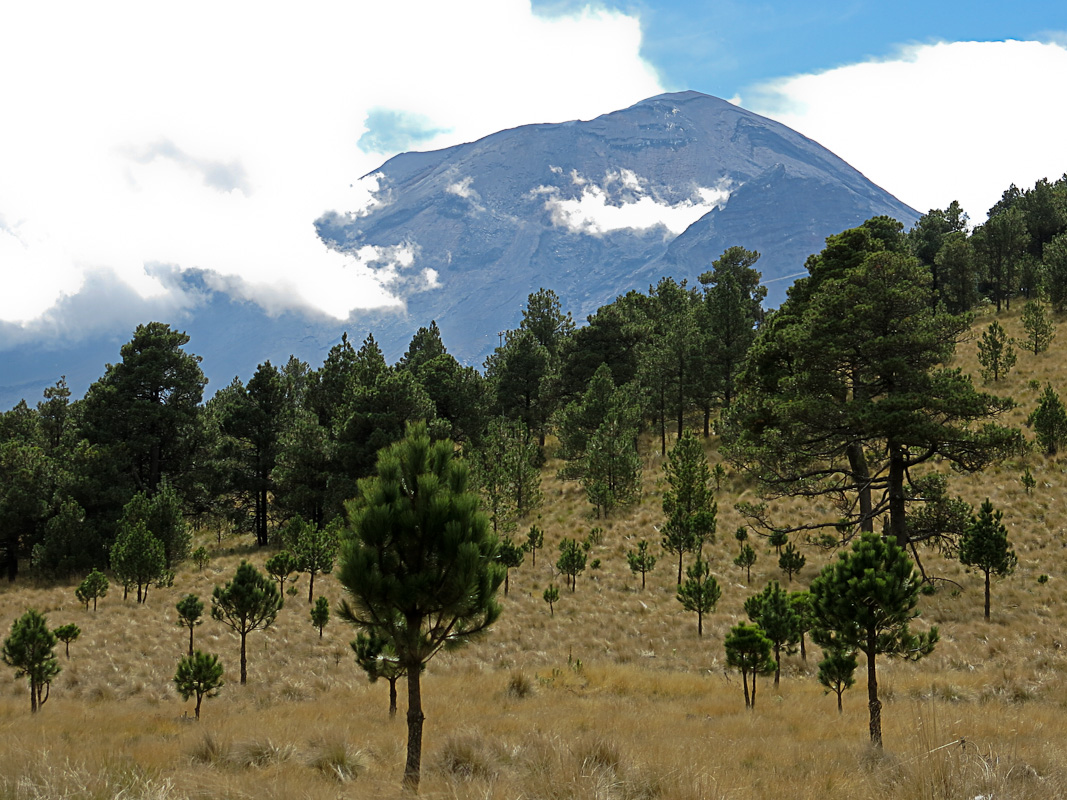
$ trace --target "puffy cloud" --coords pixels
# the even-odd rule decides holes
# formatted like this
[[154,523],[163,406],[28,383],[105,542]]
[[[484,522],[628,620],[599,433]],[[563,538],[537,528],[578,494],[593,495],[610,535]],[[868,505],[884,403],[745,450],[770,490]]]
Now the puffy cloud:
[[1055,88],[1067,83],[1067,50],[1061,36],[1058,43],[1026,41],[936,43],[907,46],[892,58],[846,66],[815,74],[792,76],[763,85],[744,99],[746,107],[776,119],[819,142],[864,173],[867,177],[920,211],[944,207],[957,198],[975,222],[983,222],[988,210],[1012,182],[1025,189],[1043,176],[1054,180],[1067,171],[1062,132],[1067,128],[1067,107],[1056,97]]
[[[546,19],[534,15],[528,0],[399,0],[390,4],[317,0],[297,6],[268,6],[244,0],[222,3],[194,0],[177,6],[106,0],[100,3],[5,4],[0,12],[0,70],[5,76],[0,133],[0,247],[0,321],[67,336],[88,329],[58,324],[63,310],[94,308],[109,286],[134,318],[199,302],[177,279],[163,280],[155,264],[204,276],[203,289],[235,293],[273,312],[293,308],[344,319],[354,309],[398,305],[406,288],[433,288],[438,276],[420,271],[409,243],[348,256],[328,250],[316,236],[314,221],[329,211],[357,216],[391,200],[373,178],[357,180],[400,147],[437,148],[524,123],[594,117],[663,90],[655,74],[641,56],[638,20],[615,12],[589,11]],[[0,333],[0,347],[13,341],[7,324]],[[91,288],[93,302],[74,302]]]
[[664,198],[650,186],[647,180],[626,169],[607,173],[600,185],[572,170],[570,181],[582,190],[578,197],[563,197],[559,187],[539,186],[531,194],[546,196],[545,207],[549,212],[553,224],[575,232],[595,236],[622,230],[642,232],[661,227],[666,235],[677,235],[706,214],[725,205],[734,186],[726,179],[714,187],[693,187],[685,199]]

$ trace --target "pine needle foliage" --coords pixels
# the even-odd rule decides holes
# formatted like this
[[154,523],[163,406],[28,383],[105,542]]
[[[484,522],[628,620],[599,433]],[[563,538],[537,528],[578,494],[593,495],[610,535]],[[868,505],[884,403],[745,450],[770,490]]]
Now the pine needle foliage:
[[489,628],[498,619],[501,608],[495,597],[505,571],[496,559],[498,543],[475,493],[469,489],[467,464],[456,456],[453,442],[446,440],[431,442],[425,425],[409,425],[405,438],[378,453],[376,474],[359,482],[358,497],[346,504],[349,524],[344,534],[338,578],[349,597],[341,602],[341,617],[391,643],[408,678],[408,742],[404,787],[417,791],[421,775],[422,736],[424,720],[421,695],[421,674],[426,664],[443,648],[462,645]]
[[698,617],[698,636],[703,636],[703,620],[704,616],[714,610],[721,596],[721,590],[715,577],[710,574],[710,565],[698,557],[695,563],[686,569],[686,580],[677,588],[677,598],[685,609],[696,613]]
[[877,748],[882,748],[881,710],[882,706],[878,693],[876,661],[878,655],[916,660],[932,652],[939,638],[937,626],[931,627],[928,632],[912,634],[909,623],[916,617],[920,578],[906,552],[891,539],[885,539],[872,532],[864,532],[847,551],[841,552],[836,560],[824,567],[811,586],[815,625],[812,638],[825,649],[857,650],[866,656],[867,668],[870,741]]
[[0,656],[7,665],[14,668],[16,678],[27,677],[30,685],[31,713],[36,713],[49,699],[51,682],[61,671],[54,649],[58,637],[48,627],[46,617],[35,609],[30,609],[13,623],[9,637],[4,640]]
[[979,514],[972,519],[961,540],[959,553],[960,563],[979,569],[984,575],[984,614],[986,619],[990,619],[990,575],[1006,576],[1015,570],[1017,558],[1008,541],[1007,530],[1002,522],[1003,512],[994,508],[988,497],[980,507]]
[[239,635],[241,644],[240,661],[240,682],[243,686],[247,681],[247,657],[246,640],[248,633],[269,627],[275,620],[283,601],[274,582],[246,561],[241,561],[234,578],[223,587],[215,586],[212,601],[212,617],[228,626]]
[[1027,424],[1034,429],[1039,444],[1046,454],[1054,456],[1067,439],[1067,411],[1057,392],[1052,387],[1050,383],[1046,385],[1037,407],[1030,415],[1027,420]]
[[1009,372],[1016,363],[1017,355],[1009,337],[998,321],[994,320],[982,334],[977,344],[978,352],[978,359],[981,366],[981,374],[985,381],[997,382]]

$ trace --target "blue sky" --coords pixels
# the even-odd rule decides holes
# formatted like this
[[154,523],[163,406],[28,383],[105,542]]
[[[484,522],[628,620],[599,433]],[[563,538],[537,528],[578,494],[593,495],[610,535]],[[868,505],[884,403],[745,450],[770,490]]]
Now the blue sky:
[[[726,98],[741,95],[755,84],[798,73],[816,72],[873,59],[894,57],[902,45],[954,41],[1046,40],[1067,35],[1067,3],[1042,1],[1013,3],[844,0],[752,2],[701,2],[697,0],[659,0],[652,2],[608,1],[598,5],[640,17],[643,37],[641,52],[659,71],[671,89],[691,89]],[[576,0],[534,0],[533,10],[546,15],[572,14],[589,4]]]
[[405,271],[418,268],[417,247],[369,248],[347,256],[326,249],[315,235],[313,221],[326,211],[359,215],[374,202],[374,179],[360,180],[400,150],[442,148],[522,124],[592,118],[662,92],[689,89],[716,95],[789,125],[831,150],[920,212],[959,200],[976,224],[1011,182],[1023,187],[1066,172],[1067,4],[1060,2],[754,2],[523,0],[311,0],[286,6],[244,0],[145,3],[141,0],[58,1],[54,3],[0,3],[0,115],[0,320],[0,353],[25,341],[128,331],[149,317],[180,321],[211,290],[256,303],[269,313],[295,311],[344,321],[361,309],[402,305],[395,289]]

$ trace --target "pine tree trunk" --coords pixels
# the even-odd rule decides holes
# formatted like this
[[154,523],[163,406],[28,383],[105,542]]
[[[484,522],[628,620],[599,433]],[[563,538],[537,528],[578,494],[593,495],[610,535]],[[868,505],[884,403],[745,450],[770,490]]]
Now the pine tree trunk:
[[859,527],[861,531],[873,532],[873,524],[871,490],[868,482],[869,476],[869,471],[862,445],[858,443],[853,443],[847,447],[846,452],[853,475],[854,480],[859,487],[858,496],[860,511]]
[[902,548],[907,548],[908,540],[906,525],[906,501],[904,489],[905,471],[905,455],[903,445],[890,439],[888,446],[890,460],[887,489],[890,515],[889,528],[898,546]]
[[315,571],[311,570],[309,573],[309,592],[308,601],[310,605],[313,600],[313,587],[314,583]]
[[881,703],[878,697],[878,690],[876,672],[875,652],[876,648],[876,633],[872,630],[868,635],[867,649],[865,653],[867,660],[869,706],[870,722],[869,727],[871,744],[882,749],[881,714]]
[[753,670],[752,677],[751,696],[752,700],[751,709],[754,710],[756,702],[756,685],[758,670],[754,668]]
[[247,683],[246,656],[246,635],[243,631],[241,634],[240,671],[240,684],[243,685]]
[[37,697],[38,695],[37,685],[35,680],[31,678],[30,684],[31,704],[31,713],[36,713],[38,709]]
[[398,679],[396,676],[389,679],[390,694],[389,719],[395,718],[397,710],[397,692],[396,683]]
[[774,649],[775,664],[774,685],[777,691],[780,681],[780,645],[775,642]]
[[421,774],[421,757],[423,725],[425,717],[422,709],[421,696],[421,672],[420,665],[407,664],[408,690],[408,703],[407,718],[408,732],[407,757],[403,782],[404,788],[417,793],[419,786]]
[[985,620],[990,620],[990,572],[987,568],[985,571],[985,584],[984,607]]
[[188,654],[191,659],[194,655],[193,642],[193,625],[190,625],[189,630],[189,650]]
[[751,707],[747,669],[742,668],[743,690],[744,688],[745,705],[746,709]]

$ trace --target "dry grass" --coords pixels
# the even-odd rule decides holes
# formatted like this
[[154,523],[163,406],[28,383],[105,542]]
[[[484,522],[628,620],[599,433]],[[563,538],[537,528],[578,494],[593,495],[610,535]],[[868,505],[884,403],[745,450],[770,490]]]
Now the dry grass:
[[[923,552],[926,568],[954,582],[922,600],[922,624],[939,624],[943,639],[932,656],[916,664],[880,661],[886,750],[874,753],[866,743],[867,716],[863,680],[846,696],[843,716],[814,680],[817,647],[806,661],[788,656],[779,693],[764,679],[755,712],[745,712],[739,677],[724,671],[723,635],[743,614],[742,601],[781,574],[766,540],[754,538],[759,555],[749,588],[732,562],[737,546],[732,533],[742,522],[732,505],[754,491],[732,476],[719,494],[719,536],[709,553],[724,596],[698,638],[695,619],[675,600],[675,564],[662,557],[643,592],[624,555],[643,537],[658,546],[663,462],[655,446],[645,458],[645,493],[640,505],[606,521],[593,520],[579,485],[555,481],[556,461],[545,466],[544,550],[512,573],[510,594],[496,628],[478,644],[436,658],[423,679],[427,714],[422,795],[437,798],[616,798],[620,800],[791,797],[824,800],[890,795],[899,798],[1067,798],[1067,655],[1063,595],[1067,518],[1067,462],[1035,455],[1014,459],[977,475],[952,476],[952,490],[977,506],[987,495],[1003,511],[1020,563],[1015,575],[995,583],[992,621],[983,620],[981,578],[935,553]],[[220,655],[228,670],[221,696],[205,700],[200,724],[170,683],[188,636],[176,624],[175,602],[191,590],[206,599],[214,586],[230,579],[241,557],[262,564],[267,554],[245,547],[223,548],[204,571],[185,566],[171,589],[154,590],[144,607],[110,593],[96,613],[83,611],[69,585],[0,588],[0,626],[4,631],[28,606],[43,610],[52,626],[75,621],[83,630],[41,714],[30,717],[26,683],[0,670],[0,798],[273,798],[398,797],[406,734],[402,711],[389,721],[386,683],[370,685],[355,666],[347,644],[354,632],[333,620],[320,641],[302,597],[289,598],[275,627],[249,636],[249,685],[236,683],[238,640],[210,618],[196,630],[197,647]],[[1046,380],[1067,394],[1067,332],[1047,355],[1020,353],[1017,367],[996,389],[1020,401],[1010,420],[1022,426]],[[580,576],[575,593],[563,588],[552,618],[541,595],[554,576],[557,543],[563,536],[584,538],[595,524],[605,529],[592,554],[603,566]],[[800,518],[833,514],[829,507],[785,500],[776,512]],[[830,554],[805,546],[808,563],[791,588],[804,588]],[[961,348],[957,365],[976,373],[974,341]],[[1028,465],[1038,482],[1034,494],[1026,495],[1019,478]],[[328,576],[320,587],[333,604],[341,598],[337,584]],[[1000,317],[1010,333],[1020,337],[1017,309]]]

